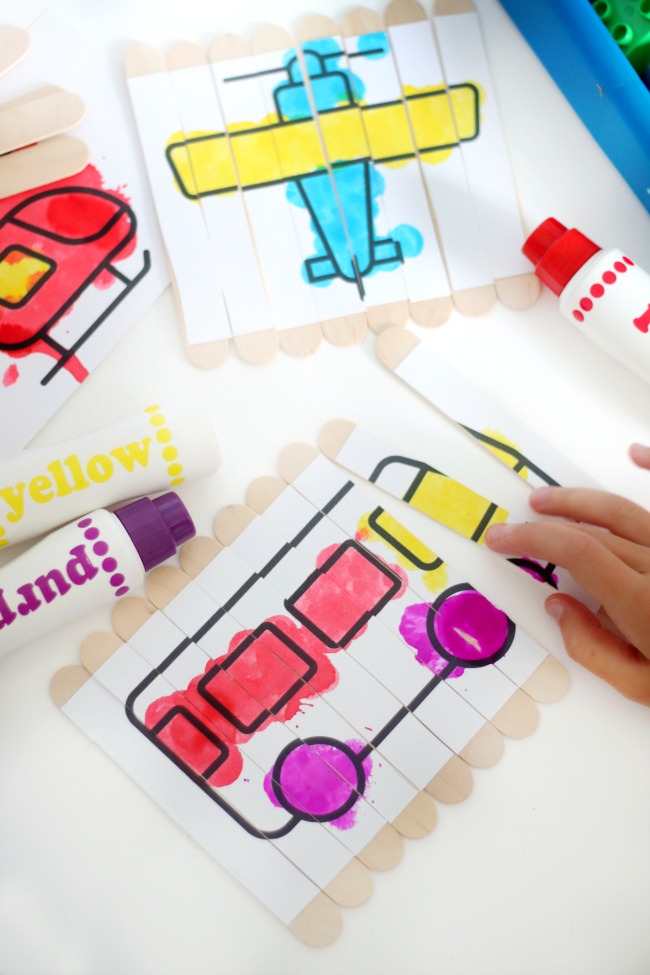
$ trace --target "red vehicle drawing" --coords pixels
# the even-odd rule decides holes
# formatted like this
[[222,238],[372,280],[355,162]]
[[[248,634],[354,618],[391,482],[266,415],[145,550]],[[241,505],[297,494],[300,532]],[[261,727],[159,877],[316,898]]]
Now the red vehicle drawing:
[[[114,264],[131,254],[135,244],[137,218],[126,200],[116,193],[86,185],[61,185],[31,194],[14,205],[0,220],[0,350],[16,358],[43,351],[57,361],[40,382],[45,386],[64,366],[80,383],[88,374],[76,356],[78,349],[106,320],[114,309],[150,269],[150,252],[143,251],[143,266],[133,278],[126,277]],[[114,282],[121,284],[120,291],[83,331],[67,349],[50,332],[90,286],[106,287]]]

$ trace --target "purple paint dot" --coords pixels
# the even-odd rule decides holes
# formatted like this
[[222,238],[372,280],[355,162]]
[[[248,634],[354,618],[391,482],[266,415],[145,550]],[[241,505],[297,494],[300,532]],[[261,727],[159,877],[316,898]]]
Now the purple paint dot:
[[107,543],[103,541],[99,541],[94,544],[93,549],[94,554],[100,557],[106,555],[108,551],[108,547]]
[[499,656],[509,646],[513,626],[505,613],[497,608],[479,592],[470,588],[463,588],[446,596],[437,604],[435,613],[433,608],[428,620],[428,630],[440,653],[454,661],[478,664],[488,663]]
[[129,587],[127,586],[123,586],[118,589],[117,590],[115,594],[116,597],[120,597],[124,595],[129,592]]
[[279,767],[274,770],[276,795],[279,790],[281,802],[292,810],[318,818],[333,818],[349,809],[356,796],[355,790],[359,782],[359,767],[345,744],[329,741],[317,741],[310,744],[300,743],[285,755]]
[[105,559],[102,563],[102,568],[106,573],[110,573],[114,572],[117,567],[117,561],[112,557],[110,557]]
[[110,584],[116,588],[120,587],[124,583],[125,579],[123,575],[119,573],[115,573],[117,574],[110,576]]
[[92,520],[89,518],[85,518],[78,523],[78,527],[83,528],[85,528],[92,524]]
[[84,533],[84,537],[90,541],[92,541],[97,538],[98,538],[100,533],[98,529],[94,527],[87,529]]

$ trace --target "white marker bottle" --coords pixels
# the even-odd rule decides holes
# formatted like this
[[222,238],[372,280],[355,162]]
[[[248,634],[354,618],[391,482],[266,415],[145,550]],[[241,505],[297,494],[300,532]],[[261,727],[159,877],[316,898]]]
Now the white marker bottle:
[[576,229],[569,230],[555,219],[549,218],[537,227],[524,244],[523,252],[535,265],[535,274],[558,296],[562,314],[605,351],[642,378],[650,383],[650,276],[620,250],[604,251]]
[[185,506],[174,492],[153,499],[142,498],[113,512],[99,509],[52,533],[0,569],[0,656],[52,629],[73,617],[98,608],[142,585],[147,571],[174,555],[178,547],[195,534],[195,527]]

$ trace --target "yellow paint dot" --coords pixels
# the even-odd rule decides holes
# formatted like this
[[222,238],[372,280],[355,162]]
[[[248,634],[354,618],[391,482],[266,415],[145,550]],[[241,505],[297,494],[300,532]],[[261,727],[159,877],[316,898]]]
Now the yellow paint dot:
[[150,421],[151,425],[156,426],[161,426],[165,421],[163,414],[155,414],[150,417]]
[[160,409],[161,408],[157,405],[151,405],[153,406],[146,407],[145,410],[146,413],[155,413],[159,411]]
[[170,486],[177,486],[181,485],[185,482],[185,478],[180,477],[174,479],[170,481]]
[[165,444],[170,442],[172,438],[171,432],[167,429],[161,429],[156,432],[156,438],[159,443]]
[[181,474],[183,469],[181,464],[171,464],[168,468],[168,475],[171,477],[175,477]]
[[162,454],[163,458],[167,461],[171,461],[175,460],[178,456],[178,450],[173,446],[168,446],[163,449]]

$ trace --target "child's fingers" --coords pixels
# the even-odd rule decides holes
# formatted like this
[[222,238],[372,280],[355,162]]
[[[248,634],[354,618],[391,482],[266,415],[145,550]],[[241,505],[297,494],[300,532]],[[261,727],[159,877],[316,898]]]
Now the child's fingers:
[[601,527],[638,544],[650,546],[650,513],[629,499],[608,493],[589,489],[543,487],[532,492],[530,502],[535,511]]
[[650,447],[637,443],[633,443],[629,449],[630,456],[636,465],[642,468],[650,470]]
[[578,601],[569,596],[553,595],[546,600],[546,610],[558,621],[567,652],[575,660],[587,669],[613,686],[626,697],[641,704],[650,705],[650,660],[618,635],[602,627],[596,616]]
[[650,580],[630,567],[591,535],[581,531],[574,525],[558,521],[538,521],[516,525],[492,525],[484,537],[489,548],[504,555],[525,557],[549,562],[567,569],[579,585],[602,605],[614,624],[635,645],[643,650],[650,645],[647,620],[650,616]]
[[641,573],[650,573],[650,547],[633,542],[600,528],[584,524],[575,524],[571,526],[576,530],[590,535],[631,568]]

